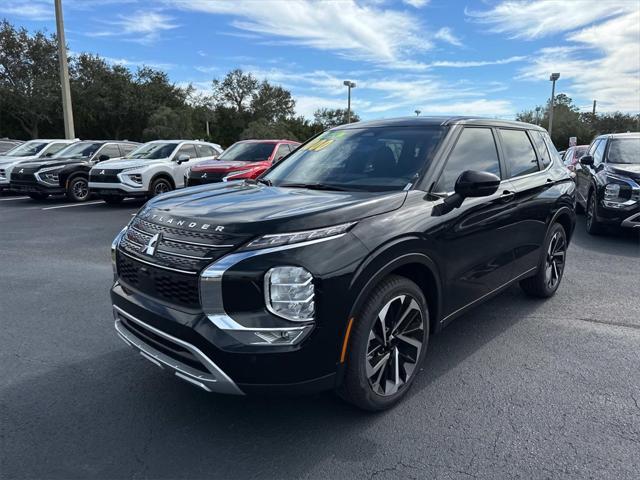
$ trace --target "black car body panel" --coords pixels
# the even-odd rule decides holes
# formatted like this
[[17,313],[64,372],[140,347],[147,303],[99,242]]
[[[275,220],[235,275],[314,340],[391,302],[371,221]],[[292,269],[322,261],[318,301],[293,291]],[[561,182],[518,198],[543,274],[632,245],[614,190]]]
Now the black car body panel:
[[[497,191],[488,197],[466,198],[459,208],[448,208],[443,195],[433,193],[433,187],[464,127],[513,128],[542,133],[539,127],[518,123],[455,117],[388,120],[339,127],[336,131],[385,127],[442,127],[443,135],[432,158],[411,187],[397,191],[328,191],[267,185],[253,182],[233,182],[172,192],[149,201],[113,245],[117,281],[111,291],[117,325],[125,325],[128,314],[146,325],[184,340],[206,354],[244,393],[259,389],[313,390],[331,388],[341,383],[347,324],[380,280],[392,272],[409,277],[422,287],[429,304],[432,331],[437,331],[455,317],[521,279],[536,274],[549,225],[559,222],[570,239],[575,223],[575,185],[555,152],[535,173],[502,180]],[[275,314],[265,305],[266,271],[281,265],[301,267],[312,274],[315,291],[315,320],[303,340],[291,345],[256,345],[243,342],[240,334],[264,328],[276,329],[297,325]],[[250,248],[257,237],[319,229],[347,224],[336,236],[271,248]],[[219,287],[222,315],[205,314],[207,289],[205,275],[212,270]],[[503,173],[509,170],[498,140],[498,156]]]

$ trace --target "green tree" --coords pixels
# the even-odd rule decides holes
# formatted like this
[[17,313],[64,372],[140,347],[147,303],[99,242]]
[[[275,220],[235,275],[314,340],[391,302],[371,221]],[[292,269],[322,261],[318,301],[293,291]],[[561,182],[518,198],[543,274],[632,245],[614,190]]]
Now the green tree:
[[156,110],[149,118],[148,125],[143,132],[143,138],[148,141],[158,139],[178,139],[191,138],[192,132],[190,113],[187,108],[173,108],[166,106],[159,106]]
[[[347,123],[347,109],[333,109],[323,108],[315,111],[314,114],[314,122],[319,125],[324,129],[327,129]],[[355,112],[351,111],[351,122],[357,122],[361,120]]]
[[260,118],[249,123],[246,129],[240,134],[240,139],[288,139],[295,140],[293,133],[288,129],[286,124],[279,122],[270,122],[265,118]]
[[[18,125],[20,130],[30,138],[40,137],[44,127],[53,127],[61,118],[61,92],[57,67],[58,62],[56,41],[54,36],[47,36],[42,31],[30,36],[25,28],[17,29],[4,19],[0,24],[0,98],[1,126],[12,121]],[[10,119],[5,119],[5,114]]]
[[228,73],[222,81],[215,79],[213,81],[213,96],[217,104],[225,104],[233,107],[238,112],[243,112],[257,90],[259,82],[251,73],[246,74],[240,69],[235,69]]
[[295,101],[292,97],[291,93],[280,86],[273,86],[266,80],[261,83],[259,87],[252,95],[251,106],[252,116],[257,120],[264,119],[268,122],[277,122],[293,116],[295,113]]

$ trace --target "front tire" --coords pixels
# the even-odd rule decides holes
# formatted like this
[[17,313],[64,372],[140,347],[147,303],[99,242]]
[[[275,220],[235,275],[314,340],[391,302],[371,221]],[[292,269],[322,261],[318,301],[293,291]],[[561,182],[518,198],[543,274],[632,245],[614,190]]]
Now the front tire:
[[39,201],[47,199],[49,196],[49,194],[36,192],[31,192],[27,195],[31,198]]
[[76,202],[83,202],[89,199],[90,193],[87,178],[83,177],[76,177],[69,181],[66,192],[66,195],[69,200]]
[[585,223],[587,232],[592,235],[596,235],[601,233],[603,229],[602,225],[597,219],[597,201],[595,192],[591,192],[587,204],[586,212],[585,213],[586,221]]
[[415,283],[404,277],[392,275],[385,279],[376,287],[360,310],[356,313],[347,358],[345,377],[337,392],[343,399],[365,410],[380,411],[393,407],[404,396],[412,384],[424,360],[429,337],[429,315],[426,300],[422,291]]
[[161,194],[166,193],[173,190],[173,186],[167,179],[163,178],[158,178],[151,183],[150,190],[150,197],[154,197]]
[[536,275],[521,281],[520,285],[524,292],[530,296],[541,298],[547,298],[553,296],[561,283],[566,259],[567,239],[565,230],[560,224],[554,223],[549,230],[544,244],[543,253],[541,257]]

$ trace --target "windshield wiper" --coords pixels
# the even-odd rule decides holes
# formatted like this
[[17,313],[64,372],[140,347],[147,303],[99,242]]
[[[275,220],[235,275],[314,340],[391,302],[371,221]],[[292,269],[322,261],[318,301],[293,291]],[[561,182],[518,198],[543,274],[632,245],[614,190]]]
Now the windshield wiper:
[[349,191],[346,189],[338,186],[326,184],[318,183],[311,183],[307,184],[303,183],[285,183],[278,185],[278,187],[303,188],[316,190],[339,191]]

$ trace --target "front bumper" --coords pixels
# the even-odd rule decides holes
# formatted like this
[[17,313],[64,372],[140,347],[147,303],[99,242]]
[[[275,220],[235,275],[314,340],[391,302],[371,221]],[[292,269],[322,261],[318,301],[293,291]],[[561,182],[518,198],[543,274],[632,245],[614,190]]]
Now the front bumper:
[[99,196],[112,196],[135,197],[146,197],[149,193],[143,186],[135,187],[122,183],[114,183],[94,182],[90,181],[88,185],[91,192],[96,194]]
[[33,193],[41,193],[53,195],[65,193],[65,187],[56,186],[58,187],[50,186],[46,186],[39,183],[29,182],[20,182],[12,180],[9,185],[9,189],[16,192]]
[[612,225],[618,225],[627,228],[637,228],[640,224],[640,205],[635,205],[625,208],[615,208],[605,207],[604,205],[600,204],[597,209],[597,218],[599,222]]
[[639,211],[631,215],[623,220],[621,224],[621,227],[628,228],[640,228],[640,211]]

